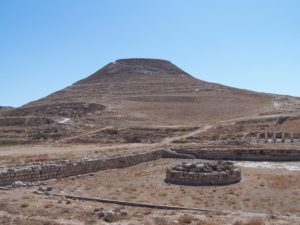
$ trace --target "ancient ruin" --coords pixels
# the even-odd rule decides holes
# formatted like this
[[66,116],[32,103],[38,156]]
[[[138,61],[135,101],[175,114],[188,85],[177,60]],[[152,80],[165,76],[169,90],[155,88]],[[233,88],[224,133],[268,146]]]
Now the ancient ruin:
[[225,185],[232,184],[240,182],[241,178],[241,170],[235,166],[232,162],[228,161],[218,161],[214,162],[209,162],[187,163],[185,162],[179,165],[177,165],[171,168],[167,168],[166,173],[166,177],[165,182],[180,185],[204,186],[211,185]]
[[257,138],[256,136],[257,143],[279,143],[292,143],[299,142],[300,140],[300,133],[286,132],[272,132],[264,131],[266,132],[257,133]]
[[[15,166],[0,166],[0,187],[10,185],[17,181],[26,182],[34,182],[55,179],[106,170],[120,168],[124,168],[146,162],[157,160],[163,158],[192,159],[221,160],[229,160],[274,161],[285,161],[300,160],[300,151],[293,149],[274,149],[252,148],[243,148],[221,149],[216,148],[212,149],[187,148],[183,149],[179,148],[175,149],[160,149],[152,151],[148,151],[117,156],[107,157],[86,157],[74,159],[62,160],[56,160],[31,164]],[[228,181],[228,185],[232,180],[232,184],[239,177],[233,177],[231,173],[228,178],[226,174],[221,173],[219,174],[211,173],[212,179],[223,179],[222,184],[226,184],[226,178]],[[224,162],[217,166],[222,169],[223,163],[228,169],[230,162]],[[212,185],[218,185],[217,183]]]

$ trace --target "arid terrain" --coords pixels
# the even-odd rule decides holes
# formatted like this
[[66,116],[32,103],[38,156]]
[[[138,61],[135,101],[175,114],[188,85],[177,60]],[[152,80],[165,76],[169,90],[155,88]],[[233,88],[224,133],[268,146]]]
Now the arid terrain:
[[0,140],[2,144],[23,144],[53,142],[65,139],[65,142],[109,144],[119,142],[125,143],[146,142],[156,142],[167,136],[173,136],[180,132],[213,123],[213,133],[223,129],[234,130],[230,134],[230,139],[238,139],[250,133],[269,129],[281,131],[298,131],[300,102],[299,98],[261,93],[238,89],[199,80],[193,77],[166,60],[140,59],[125,59],[110,63],[92,75],[66,88],[41,99],[27,104],[19,108],[0,110]]
[[[299,185],[300,163],[295,171],[284,169],[273,169],[242,167],[243,179],[239,184],[216,187],[191,187],[166,184],[164,178],[165,167],[179,162],[176,160],[159,160],[154,162],[146,163],[124,169],[111,170],[56,180],[47,181],[45,185],[53,187],[53,193],[123,200],[127,201],[151,203],[212,210],[212,212],[206,212],[171,210],[164,210],[130,207],[125,207],[128,212],[125,218],[116,218],[115,224],[295,224],[299,224],[300,214],[299,198],[300,194]],[[26,224],[108,224],[98,217],[97,209],[103,208],[108,210],[121,207],[117,205],[75,200],[69,200],[59,197],[36,195],[32,193],[36,188],[20,188],[10,191],[9,196],[7,191],[0,191],[2,219],[2,223]]]
[[[0,107],[0,169],[19,168],[64,160],[124,156],[134,153],[150,152],[159,149],[188,148],[214,150],[219,149],[247,148],[262,149],[283,149],[300,151],[300,98],[244,90],[198,80],[177,67],[169,61],[154,59],[123,59],[110,63],[92,75],[48,96],[18,108]],[[155,224],[159,225],[180,224],[210,225],[217,224],[242,225],[283,224],[300,225],[300,164],[298,159],[291,157],[289,162],[236,162],[242,168],[242,179],[240,183],[223,186],[183,186],[164,183],[166,168],[183,161],[196,162],[204,159],[183,159],[161,158],[127,167],[85,173],[80,175],[47,180],[40,184],[0,190],[0,224]],[[117,204],[69,199],[55,194],[61,194],[180,207],[192,208],[195,210],[163,209],[142,207],[122,206]],[[111,210],[116,213],[109,220],[101,214]],[[41,192],[40,188],[48,188],[48,192]],[[257,160],[260,156],[253,155],[253,159]]]

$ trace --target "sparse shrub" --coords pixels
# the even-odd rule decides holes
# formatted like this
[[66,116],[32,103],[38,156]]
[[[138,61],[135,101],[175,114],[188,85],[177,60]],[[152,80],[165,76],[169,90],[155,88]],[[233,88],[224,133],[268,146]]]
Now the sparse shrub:
[[53,207],[53,203],[46,203],[44,206],[45,209],[52,208]]
[[141,143],[141,141],[139,137],[140,136],[134,135],[127,135],[129,136],[125,136],[124,138],[127,144],[128,143]]
[[143,215],[148,215],[152,214],[152,211],[148,209],[149,210],[145,210],[143,213]]
[[26,208],[30,205],[27,203],[23,203],[22,205],[21,203],[21,208]]
[[163,217],[158,217],[154,219],[156,225],[169,225],[169,224],[168,220]]
[[186,214],[185,214],[181,216],[180,216],[178,220],[179,220],[180,224],[191,224],[194,218],[190,215]]

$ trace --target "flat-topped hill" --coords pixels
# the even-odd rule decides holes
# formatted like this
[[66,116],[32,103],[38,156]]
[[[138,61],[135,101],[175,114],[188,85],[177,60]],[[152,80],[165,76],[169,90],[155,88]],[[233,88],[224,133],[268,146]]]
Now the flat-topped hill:
[[[118,129],[128,129],[129,135],[136,132],[130,128],[135,127],[143,127],[149,129],[161,127],[195,127],[243,117],[244,118],[261,115],[280,114],[288,112],[294,112],[300,102],[297,98],[260,93],[234,88],[218,84],[206,82],[195,78],[168,61],[157,59],[121,59],[108,64],[90,76],[77,82],[72,85],[38,100],[27,104],[22,107],[2,112],[0,118],[1,131],[0,140],[13,140],[17,137],[21,140],[56,140],[71,136],[79,135],[108,127],[112,127],[118,131],[108,131],[124,133]],[[125,140],[129,137],[121,137],[116,134],[109,134],[113,140]],[[99,135],[107,137],[107,133]]]
[[189,125],[197,123],[204,123],[208,121],[215,121],[256,114],[264,111],[267,106],[271,106],[272,102],[272,96],[228,87],[222,85],[206,82],[196,79],[168,61],[155,59],[122,59],[109,64],[90,76],[60,91],[54,93],[37,101],[27,104],[24,108],[56,104],[68,104],[78,102],[103,105],[107,110],[101,112],[101,118],[99,122],[105,118],[113,126],[118,119],[118,124],[145,125]]

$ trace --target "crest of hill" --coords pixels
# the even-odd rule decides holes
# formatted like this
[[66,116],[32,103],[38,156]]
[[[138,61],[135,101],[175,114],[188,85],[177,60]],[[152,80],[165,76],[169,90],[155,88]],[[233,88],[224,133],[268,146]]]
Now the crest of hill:
[[92,84],[100,82],[119,82],[136,79],[136,80],[147,79],[161,79],[166,78],[173,79],[177,77],[180,78],[192,78],[191,76],[170,62],[170,61],[158,59],[147,59],[143,58],[141,59],[135,58],[130,59],[121,59],[114,62],[108,64],[90,76],[74,84]]
[[[132,59],[121,59],[108,64],[93,74],[84,79],[83,79],[64,89],[54,93],[46,97],[25,105],[24,107],[42,105],[52,103],[78,102],[95,103],[101,104],[108,101],[110,104],[117,99],[127,99],[134,97],[141,98],[148,102],[149,102],[149,96],[156,96],[157,101],[172,101],[173,95],[185,95],[191,92],[193,93],[198,90],[203,89],[219,89],[224,86],[210,83],[199,80],[193,77],[170,62],[166,60],[156,59],[140,59],[134,58]],[[168,98],[162,97],[163,96],[172,96]],[[181,97],[176,101],[182,101]]]

